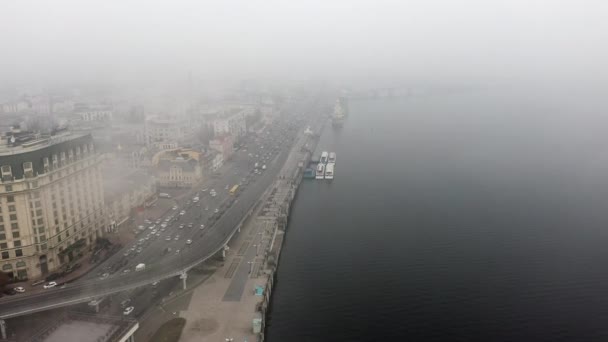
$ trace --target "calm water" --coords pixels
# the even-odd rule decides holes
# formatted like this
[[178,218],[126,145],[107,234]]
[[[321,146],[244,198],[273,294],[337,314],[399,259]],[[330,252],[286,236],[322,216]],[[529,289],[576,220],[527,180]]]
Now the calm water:
[[539,94],[487,91],[405,100],[351,102],[351,115],[341,131],[327,129],[318,148],[337,152],[336,179],[332,182],[304,181],[293,210],[280,265],[267,333],[268,341],[595,341],[608,338],[608,133],[607,110],[597,105],[590,94]]

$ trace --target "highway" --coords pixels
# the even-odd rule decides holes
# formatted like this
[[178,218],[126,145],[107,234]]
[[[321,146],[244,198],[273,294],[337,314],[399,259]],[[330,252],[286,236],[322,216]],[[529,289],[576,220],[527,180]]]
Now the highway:
[[[294,115],[283,115],[269,129],[268,134],[257,142],[249,141],[245,147],[235,153],[233,168],[213,185],[218,195],[212,198],[208,192],[203,192],[198,189],[201,196],[200,208],[191,202],[168,214],[176,214],[183,209],[187,212],[180,219],[172,223],[160,236],[152,240],[136,257],[126,257],[126,264],[104,279],[99,279],[99,274],[109,267],[125,258],[123,255],[132,245],[126,246],[76,283],[69,284],[62,288],[55,288],[40,292],[0,299],[0,318],[5,319],[84,302],[107,295],[128,290],[179,275],[214,255],[223,248],[235,232],[242,219],[274,181],[286,160],[297,134],[302,132],[304,121],[295,119]],[[261,161],[254,156],[276,146],[275,152],[266,163],[267,169],[259,174],[252,173],[254,163]],[[224,186],[239,183],[245,179],[236,196],[230,195]],[[134,265],[141,262],[146,263],[146,270],[134,272]],[[171,246],[172,252],[162,257],[162,250]],[[193,240],[191,245],[185,245],[187,239]],[[181,223],[186,224],[186,228],[178,228]],[[172,237],[171,241],[165,241],[167,235]],[[194,223],[192,228],[187,227],[187,223]],[[148,229],[139,236],[148,235]],[[201,231],[200,224],[205,224],[205,228]],[[129,273],[123,273],[124,269],[130,269]],[[179,240],[175,240],[176,234],[180,235]],[[214,214],[216,207],[220,212]],[[180,248],[180,254],[174,253]]]

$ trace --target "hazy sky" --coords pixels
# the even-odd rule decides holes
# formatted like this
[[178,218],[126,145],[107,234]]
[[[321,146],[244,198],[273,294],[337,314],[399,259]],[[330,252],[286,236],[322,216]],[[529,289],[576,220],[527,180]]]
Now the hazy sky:
[[37,1],[19,0],[0,2],[0,82],[22,82],[32,80],[51,82],[176,77],[191,71],[200,78],[242,77],[327,78],[355,78],[396,76],[406,78],[520,78],[575,77],[583,79],[605,77],[608,58],[608,1],[515,0],[497,1],[486,0],[354,1],[309,0],[169,1],[95,1],[67,0]]

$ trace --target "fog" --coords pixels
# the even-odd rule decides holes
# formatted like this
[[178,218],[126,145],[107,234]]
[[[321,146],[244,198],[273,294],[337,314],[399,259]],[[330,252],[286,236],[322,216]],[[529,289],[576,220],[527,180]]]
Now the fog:
[[458,1],[277,1],[97,1],[59,0],[51,1],[3,1],[0,7],[0,78],[4,83],[38,81],[46,83],[77,81],[132,81],[184,78],[189,71],[201,79],[213,80],[258,77],[286,79],[338,79],[348,81],[376,79],[529,79],[536,80],[569,79],[586,80],[606,78],[608,18],[608,3],[601,1],[537,1],[521,0],[499,1],[468,0]]

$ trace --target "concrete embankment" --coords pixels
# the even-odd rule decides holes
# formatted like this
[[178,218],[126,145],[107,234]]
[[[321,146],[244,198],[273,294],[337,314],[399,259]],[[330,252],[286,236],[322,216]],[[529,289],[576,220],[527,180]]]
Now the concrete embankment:
[[180,341],[223,340],[232,338],[236,341],[263,341],[266,316],[276,279],[275,275],[291,206],[302,178],[302,174],[316,146],[318,135],[300,134],[294,143],[276,178],[257,204],[252,207],[250,216],[240,224],[236,234],[229,240],[227,252],[221,264],[204,282],[192,290],[188,308],[176,308],[187,321]]

